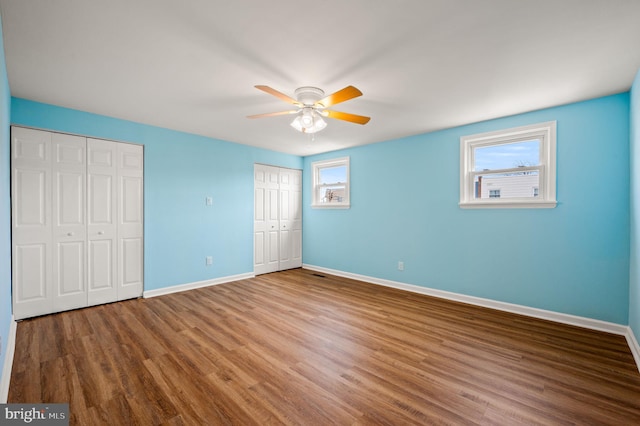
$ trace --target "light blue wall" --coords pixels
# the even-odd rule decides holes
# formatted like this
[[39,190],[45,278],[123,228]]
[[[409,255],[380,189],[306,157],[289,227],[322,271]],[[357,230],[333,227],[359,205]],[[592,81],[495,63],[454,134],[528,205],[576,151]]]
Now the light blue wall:
[[631,104],[630,113],[631,121],[630,125],[631,165],[631,230],[630,271],[629,312],[629,324],[637,340],[640,341],[640,70],[636,76],[631,92]]
[[[158,289],[176,285],[253,272],[253,167],[255,162],[302,169],[302,158],[194,135],[54,106],[13,97],[11,107],[11,119],[13,124],[28,126],[122,141],[144,144],[145,156],[145,290]],[[213,266],[205,266],[205,256],[213,255]],[[205,199],[208,195],[213,198],[213,206],[205,206]]]
[[[303,241],[303,263],[369,276],[623,324],[628,322],[629,270],[629,97],[627,93],[406,138],[305,158],[304,187],[310,188],[310,163],[314,161],[348,155],[351,159],[351,208],[347,210],[311,209],[309,191],[304,192]],[[459,140],[460,136],[542,122],[557,120],[558,206],[554,209],[464,210],[459,208]],[[405,271],[396,270],[400,259],[405,263]]]
[[0,352],[0,384],[2,380],[2,370],[4,363],[11,319],[11,240],[10,235],[11,229],[10,206],[10,138],[9,134],[10,112],[10,92],[7,75],[2,34],[2,25],[0,21],[0,334],[2,345]]

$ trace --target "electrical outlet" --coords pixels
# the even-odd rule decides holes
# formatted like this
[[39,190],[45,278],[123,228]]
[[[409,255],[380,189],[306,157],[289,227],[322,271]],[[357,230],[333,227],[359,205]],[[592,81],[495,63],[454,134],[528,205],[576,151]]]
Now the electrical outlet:
[[212,206],[213,202],[213,201],[212,197],[206,197],[206,205],[208,206]]
[[402,261],[398,261],[398,265],[397,267],[399,271],[403,271],[404,269],[404,262]]
[[213,260],[212,256],[206,256],[205,261],[207,266],[212,265],[213,261]]

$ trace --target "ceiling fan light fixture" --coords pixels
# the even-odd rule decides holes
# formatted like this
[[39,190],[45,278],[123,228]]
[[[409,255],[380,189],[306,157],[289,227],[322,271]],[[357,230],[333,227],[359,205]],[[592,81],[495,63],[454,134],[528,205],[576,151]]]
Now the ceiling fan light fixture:
[[314,125],[314,121],[313,112],[305,108],[302,113],[301,118],[301,122],[303,126],[303,127],[308,128],[312,127]]
[[327,123],[318,115],[317,114],[314,120],[314,124],[312,128],[313,132],[314,133],[324,129],[326,127]]
[[304,108],[296,117],[292,122],[291,126],[297,130],[303,133],[315,133],[325,128],[327,124],[318,113],[311,108]]

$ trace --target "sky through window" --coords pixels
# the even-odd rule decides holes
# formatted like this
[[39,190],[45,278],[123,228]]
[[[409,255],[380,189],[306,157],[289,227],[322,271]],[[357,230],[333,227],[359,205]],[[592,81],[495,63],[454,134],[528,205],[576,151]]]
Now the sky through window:
[[540,159],[539,155],[540,147],[540,140],[534,140],[488,146],[489,147],[479,147],[474,149],[474,170],[477,171],[503,169],[513,168],[523,166],[535,166],[540,164]]

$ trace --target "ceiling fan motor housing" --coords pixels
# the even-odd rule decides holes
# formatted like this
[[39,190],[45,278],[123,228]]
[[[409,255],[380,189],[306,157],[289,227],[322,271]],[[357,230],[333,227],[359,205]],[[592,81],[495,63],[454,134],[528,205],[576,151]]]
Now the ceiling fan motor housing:
[[316,102],[324,98],[324,91],[318,88],[309,86],[304,86],[306,87],[301,87],[295,90],[295,95],[297,100],[301,103],[306,106],[312,106]]

